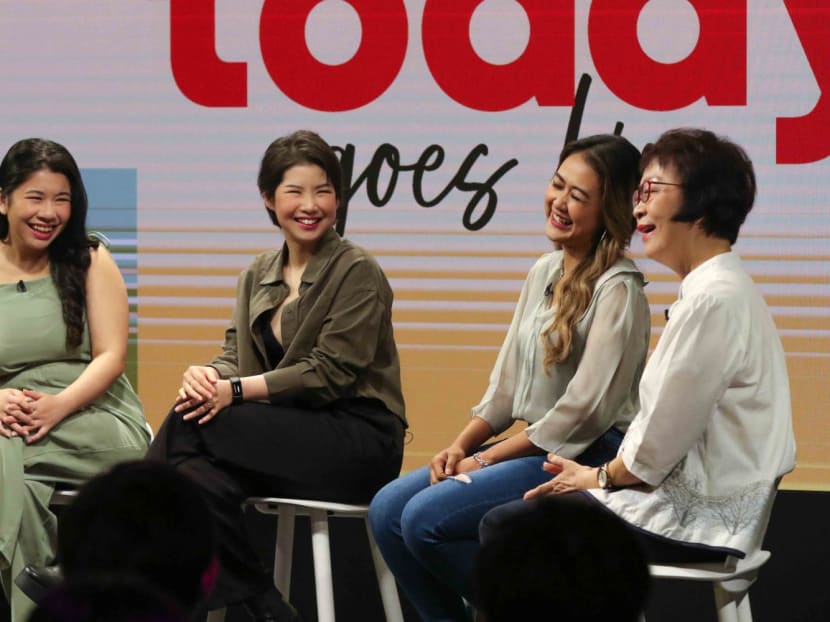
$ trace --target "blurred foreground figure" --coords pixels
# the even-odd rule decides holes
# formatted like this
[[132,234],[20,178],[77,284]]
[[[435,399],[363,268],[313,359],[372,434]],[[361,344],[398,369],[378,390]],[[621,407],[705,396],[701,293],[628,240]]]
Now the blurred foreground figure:
[[508,622],[551,618],[571,622],[636,622],[643,610],[649,586],[649,576],[646,561],[634,535],[620,519],[589,501],[571,497],[550,497],[531,504],[532,510],[514,515],[499,525],[495,531],[482,532],[482,547],[476,571],[476,586],[480,607],[478,619],[487,622]]
[[137,577],[115,575],[108,577],[99,575],[68,581],[53,590],[31,615],[28,622],[187,622],[188,618],[181,607],[166,594],[151,584]]

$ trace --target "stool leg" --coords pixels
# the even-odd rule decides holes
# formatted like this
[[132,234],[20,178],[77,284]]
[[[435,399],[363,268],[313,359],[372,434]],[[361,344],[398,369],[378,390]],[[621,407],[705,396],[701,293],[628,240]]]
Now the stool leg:
[[334,597],[333,593],[331,559],[329,539],[328,516],[326,510],[312,509],[309,513],[311,524],[312,543],[318,616],[318,622],[335,622]]
[[220,608],[208,612],[206,622],[224,622],[226,613],[226,608]]
[[275,549],[274,574],[274,584],[286,600],[290,598],[291,573],[293,557],[294,532],[296,509],[293,505],[279,505],[278,510],[278,522]]
[[737,615],[739,622],[752,622],[752,615],[751,610],[749,593],[747,592],[738,600]]
[[719,622],[738,622],[738,614],[736,604],[736,594],[726,591],[719,582],[714,582],[713,587],[715,600],[715,604]]
[[396,582],[394,576],[389,569],[378,548],[374,539],[367,516],[365,521],[368,537],[369,545],[372,556],[386,620],[386,622],[404,622]]
[[758,571],[756,568],[755,570],[743,576],[734,579],[721,582],[719,585],[722,590],[729,593],[733,602],[736,606],[736,619],[740,622],[752,622],[752,617],[749,594],[749,588],[757,581]]

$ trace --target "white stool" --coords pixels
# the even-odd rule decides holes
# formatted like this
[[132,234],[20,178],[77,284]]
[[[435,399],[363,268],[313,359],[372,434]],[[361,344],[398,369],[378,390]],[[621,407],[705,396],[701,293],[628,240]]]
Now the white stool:
[[770,552],[759,550],[740,560],[730,556],[724,564],[653,564],[648,568],[653,579],[674,579],[711,582],[713,586],[716,608],[719,622],[752,622],[752,617],[748,590],[755,581],[761,567],[770,557]]
[[[265,514],[275,514],[279,516],[276,538],[274,569],[274,584],[287,599],[290,594],[290,588],[294,533],[294,522],[297,515],[310,517],[318,622],[335,622],[335,617],[328,521],[328,516],[359,518],[365,521],[369,543],[385,615],[387,622],[403,622],[403,616],[394,577],[380,554],[368,524],[368,506],[299,499],[266,497],[253,497],[246,500],[246,504]],[[224,621],[225,609],[210,612],[207,622],[220,622]]]

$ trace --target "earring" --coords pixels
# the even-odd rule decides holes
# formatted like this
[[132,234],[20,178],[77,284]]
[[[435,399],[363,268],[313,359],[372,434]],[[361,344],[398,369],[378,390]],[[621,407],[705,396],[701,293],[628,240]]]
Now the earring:
[[602,234],[599,240],[598,244],[602,243],[606,238],[607,234],[607,229],[604,229]]

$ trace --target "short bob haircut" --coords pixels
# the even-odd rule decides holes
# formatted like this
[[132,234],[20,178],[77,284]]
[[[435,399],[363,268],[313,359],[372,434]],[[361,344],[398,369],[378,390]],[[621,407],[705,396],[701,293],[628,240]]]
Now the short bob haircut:
[[674,168],[682,185],[683,205],[672,220],[680,222],[694,222],[700,220],[702,228],[708,235],[728,240],[731,245],[736,242],[740,228],[752,208],[756,193],[756,180],[753,165],[744,149],[727,138],[719,136],[708,130],[693,128],[678,128],[663,133],[656,142],[644,146],[640,170],[644,170],[654,161],[664,168]]
[[[330,145],[316,133],[308,130],[299,130],[279,138],[270,144],[262,158],[257,181],[261,196],[273,198],[276,189],[282,181],[286,170],[296,165],[311,164],[319,166],[325,173],[334,190],[338,205],[342,205],[343,189],[343,178],[341,166],[336,154]],[[280,226],[275,213],[272,210],[265,208],[274,225]]]

